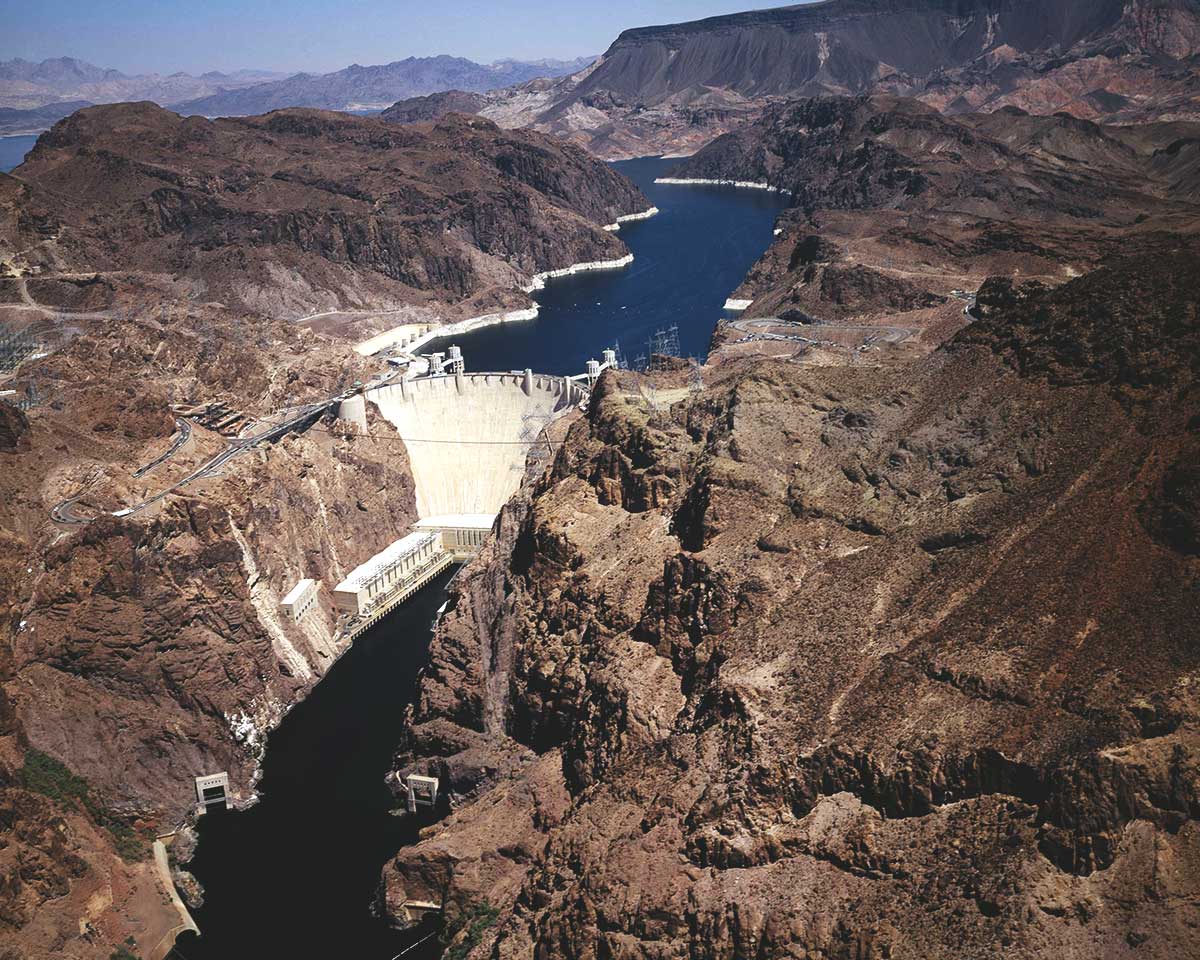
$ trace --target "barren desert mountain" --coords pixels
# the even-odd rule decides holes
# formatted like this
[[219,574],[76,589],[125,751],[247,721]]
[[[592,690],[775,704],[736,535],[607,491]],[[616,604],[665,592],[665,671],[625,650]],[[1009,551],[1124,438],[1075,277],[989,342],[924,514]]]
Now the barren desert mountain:
[[600,227],[649,205],[628,180],[575,147],[542,134],[504,131],[480,118],[450,117],[435,125],[399,126],[374,119],[308,110],[281,111],[261,117],[207,121],[144,103],[93,107],[64,120],[43,136],[14,177],[53,200],[65,228],[51,244],[32,248],[26,266],[48,265],[59,255],[95,270],[117,269],[171,276],[207,300],[219,300],[232,308],[292,316],[358,306],[422,308],[430,319],[452,313],[469,317],[528,300],[517,289],[535,272],[625,255],[621,241]]
[[[278,829],[300,865],[323,841],[379,843],[358,907],[391,937],[431,912],[439,921],[423,949],[456,960],[1044,960],[1177,960],[1200,952],[1200,73],[1200,0],[827,0],[625,32],[596,64],[476,64],[437,57],[221,92],[256,115],[208,119],[140,101],[85,107],[56,122],[12,175],[0,174],[0,856],[0,960],[166,960],[182,921],[169,893],[199,891],[185,864],[196,840],[194,775],[225,770],[235,806],[271,803],[266,740],[336,664],[354,665],[353,620],[329,589],[433,514],[466,515],[458,491],[525,476],[438,602],[414,644],[416,698],[380,683],[390,738],[370,762],[380,821],[410,813],[407,775],[438,778],[437,800],[397,832],[326,819],[306,790],[331,791],[366,722],[351,710],[318,748],[335,756],[329,782],[295,784],[299,830]],[[400,322],[437,323],[528,307],[538,273],[638,254],[639,302],[678,263],[635,231],[671,226],[670,191],[692,191],[713,230],[688,266],[729,256],[733,201],[754,198],[736,273],[764,251],[720,312],[726,274],[704,320],[705,361],[655,354],[648,370],[606,369],[557,394],[533,358],[499,380],[507,403],[461,402],[470,377],[425,378],[424,360],[360,356],[352,344]],[[0,65],[0,82],[56,91],[115,90],[129,78],[67,60]],[[558,304],[606,343],[604,278],[589,278]],[[323,584],[303,619],[280,604],[304,577]],[[322,106],[396,102],[378,118],[290,104],[298,96]],[[632,165],[663,214],[607,157],[672,154]],[[160,871],[150,844],[177,830],[172,862]],[[400,406],[420,390],[441,391],[437,407]],[[450,435],[470,408],[484,427]]]
[[1195,948],[1200,825],[1194,620],[1197,580],[1197,379],[1200,247],[1169,239],[1152,252],[1116,260],[1056,288],[994,280],[979,291],[979,319],[933,353],[913,362],[818,367],[771,361],[710,366],[702,396],[622,372],[607,375],[551,470],[508,507],[497,542],[461,577],[456,611],[440,628],[399,769],[437,774],[458,797],[454,810],[385,870],[389,905],[443,896],[454,931],[491,916],[476,956],[963,958],[1074,956],[1177,958]]
[[490,95],[481,112],[506,125],[530,126],[575,138],[607,157],[689,152],[754,115],[774,98],[890,92],[922,99],[950,113],[988,111],[1011,105],[1043,115],[1063,111],[1082,118],[1140,122],[1149,119],[1196,119],[1200,114],[1196,57],[1200,50],[1200,6],[1193,0],[826,0],[816,3],[727,15],[691,22],[624,31],[595,66],[571,78],[523,86]]
[[1196,166],[1200,158],[1200,123],[1101,125],[1064,114],[1041,118],[1009,106],[993,113],[947,116],[913,99],[877,95],[857,98],[823,97],[784,102],[767,109],[762,118],[718,139],[672,170],[671,177],[763,183],[788,192],[794,205],[781,219],[780,236],[735,295],[752,302],[746,315],[819,323],[885,316],[887,324],[922,323],[923,311],[956,289],[973,290],[989,274],[1040,277],[1054,284],[1088,270],[1103,258],[1135,247],[1162,233],[1193,233],[1200,229]]

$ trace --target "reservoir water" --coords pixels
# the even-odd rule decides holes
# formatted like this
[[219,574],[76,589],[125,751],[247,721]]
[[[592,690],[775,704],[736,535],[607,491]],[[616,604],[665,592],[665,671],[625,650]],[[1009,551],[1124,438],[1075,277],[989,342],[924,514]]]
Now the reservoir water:
[[26,155],[33,148],[38,136],[8,136],[0,138],[0,172],[9,172],[21,163]]
[[[395,931],[368,912],[384,865],[402,844],[413,842],[418,823],[391,815],[393,800],[383,781],[396,745],[403,712],[415,693],[417,673],[426,661],[434,614],[445,599],[446,574],[360,639],[269,737],[258,805],[243,813],[212,813],[200,819],[198,848],[189,868],[205,887],[205,905],[194,914],[203,936],[182,935],[173,954],[183,960],[247,960],[269,957],[309,960],[391,960],[425,934]],[[771,240],[773,223],[783,204],[775,194],[730,188],[654,185],[673,162],[642,159],[617,164],[662,212],[656,217],[623,225],[620,235],[636,257],[627,269],[551,280],[536,296],[542,307],[538,320],[486,329],[454,340],[463,347],[468,367],[477,370],[531,369],[558,374],[582,372],[586,360],[618,340],[629,360],[645,350],[645,340],[657,329],[677,324],[683,355],[703,357],[724,302]],[[439,956],[436,937],[404,954],[404,960]]]
[[561,375],[582,373],[587,358],[599,359],[601,350],[618,342],[627,361],[646,353],[647,340],[657,330],[677,324],[682,355],[704,358],[723,305],[773,238],[773,224],[787,201],[770,192],[712,186],[657,185],[653,182],[679,161],[645,157],[613,165],[636,183],[660,213],[651,219],[623,224],[619,236],[634,255],[634,262],[621,270],[586,273],[547,281],[546,289],[533,294],[541,308],[537,319],[486,327],[466,335],[432,341],[421,352],[443,351],[453,342],[462,347],[468,370],[504,371],[530,367],[537,372]]

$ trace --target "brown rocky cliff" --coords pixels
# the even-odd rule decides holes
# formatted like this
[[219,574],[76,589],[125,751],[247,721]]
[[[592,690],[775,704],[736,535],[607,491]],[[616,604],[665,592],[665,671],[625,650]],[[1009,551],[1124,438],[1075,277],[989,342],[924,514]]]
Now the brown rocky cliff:
[[0,402],[0,451],[6,452],[16,450],[28,445],[27,433],[29,428],[28,419],[17,407],[5,402]]
[[531,274],[580,262],[619,258],[627,252],[618,238],[600,228],[623,215],[649,206],[630,181],[579,149],[537,133],[507,132],[480,118],[449,116],[434,124],[399,126],[376,119],[298,109],[239,119],[183,118],[150,103],[100,106],[72,114],[46,134],[13,176],[70,226],[67,236],[29,252],[27,266],[53,266],[58,246],[92,270],[122,270],[174,277],[233,307],[297,316],[322,309],[424,306],[429,311],[472,315],[525,300],[517,289]]
[[1120,262],[1058,289],[988,295],[983,318],[945,348],[898,370],[727,364],[707,376],[704,396],[655,410],[631,375],[610,376],[545,479],[529,490],[528,516],[501,539],[512,573],[474,564],[474,584],[438,633],[406,760],[423,769],[455,770],[456,810],[385,871],[392,907],[411,894],[445,898],[451,917],[485,899],[502,911],[477,952],[502,955],[965,957],[1072,955],[1177,957],[1192,949],[1200,885],[1197,662],[1190,636],[1196,597],[1195,514],[1197,299],[1191,284],[1200,252],[1186,243]]
[[[0,682],[8,727],[0,731],[0,808],[19,840],[0,855],[32,866],[0,891],[0,940],[36,954],[65,943],[79,956],[105,957],[132,933],[145,956],[177,921],[146,858],[146,838],[185,822],[194,799],[193,776],[226,769],[238,802],[249,802],[265,736],[289,706],[313,686],[343,651],[328,590],[353,567],[407,532],[416,508],[403,446],[388,423],[373,418],[366,436],[328,419],[228,464],[220,478],[184,488],[157,507],[124,519],[103,515],[178,481],[228,442],[199,425],[175,457],[138,479],[133,472],[168,448],[176,427],[169,402],[220,397],[249,415],[268,416],[294,401],[333,395],[342,376],[366,378],[363,360],[319,346],[311,333],[261,317],[249,339],[239,319],[203,306],[188,312],[139,308],[126,319],[98,322],[35,367],[44,402],[31,410],[17,447],[2,451],[0,605],[5,641],[0,647]],[[22,788],[24,766],[41,754],[87,787],[90,805]],[[321,580],[321,603],[299,626],[288,622],[277,604],[304,575]],[[102,518],[84,527],[59,528],[50,521],[49,507],[80,492],[79,510]],[[93,915],[96,933],[80,938],[79,917]]]

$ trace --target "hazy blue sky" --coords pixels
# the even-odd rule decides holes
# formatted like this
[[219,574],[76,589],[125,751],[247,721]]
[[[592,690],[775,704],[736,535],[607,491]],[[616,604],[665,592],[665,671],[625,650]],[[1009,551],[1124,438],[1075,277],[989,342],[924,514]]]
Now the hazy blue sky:
[[769,0],[598,0],[586,3],[556,0],[427,0],[418,3],[411,0],[189,0],[46,0],[21,4],[20,14],[2,12],[14,0],[0,4],[0,59],[72,56],[129,73],[248,68],[324,72],[354,63],[375,64],[415,56],[447,53],[485,62],[501,58],[571,57],[602,52],[623,28],[674,22],[741,10],[787,5]]

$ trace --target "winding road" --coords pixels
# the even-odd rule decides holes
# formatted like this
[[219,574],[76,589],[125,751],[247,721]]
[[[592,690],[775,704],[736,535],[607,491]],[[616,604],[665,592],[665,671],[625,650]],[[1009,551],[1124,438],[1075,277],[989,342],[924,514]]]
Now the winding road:
[[825,338],[778,332],[777,328],[794,329],[816,332],[856,332],[864,334],[863,346],[879,341],[898,344],[917,333],[916,328],[898,326],[854,324],[806,324],[775,318],[753,318],[727,321],[727,326],[746,335],[729,343],[735,344],[766,340],[796,342],[811,345],[832,344],[836,342]]
[[[16,283],[22,303],[0,303],[0,309],[34,311],[47,315],[58,316],[72,320],[107,320],[117,316],[116,311],[81,311],[67,308],[48,306],[37,303],[29,292],[25,277],[18,277]],[[91,275],[49,274],[38,279],[58,279]]]
[[138,469],[133,473],[133,477],[138,478],[145,475],[158,466],[172,458],[188,441],[191,437],[192,431],[192,424],[188,420],[176,417],[177,436],[166,452]]
[[[289,409],[284,419],[256,434],[231,441],[227,447],[177,482],[149,498],[113,513],[113,516],[124,517],[152,506],[190,483],[219,475],[226,464],[254,448],[282,437],[293,430],[314,420],[357,393],[357,389],[351,389],[329,398]],[[98,518],[84,516],[76,512],[75,506],[100,479],[94,475],[81,492],[55,505],[50,511],[51,517],[56,522],[69,525],[89,524]],[[192,425],[181,417],[176,419],[179,434],[168,451],[135,472],[134,476],[141,476],[176,454],[192,435]],[[371,390],[385,385],[403,374],[403,370],[396,370],[370,383]]]

